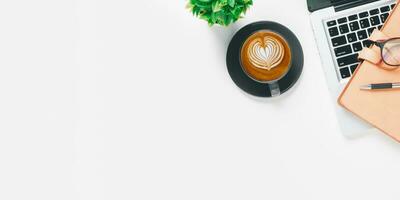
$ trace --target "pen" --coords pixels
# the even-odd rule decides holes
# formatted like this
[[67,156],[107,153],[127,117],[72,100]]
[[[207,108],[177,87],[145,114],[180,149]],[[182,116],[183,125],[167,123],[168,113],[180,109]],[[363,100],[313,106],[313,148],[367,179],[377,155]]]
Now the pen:
[[374,90],[391,89],[400,88],[400,82],[395,82],[397,83],[381,83],[371,84],[363,85],[359,88],[362,90]]

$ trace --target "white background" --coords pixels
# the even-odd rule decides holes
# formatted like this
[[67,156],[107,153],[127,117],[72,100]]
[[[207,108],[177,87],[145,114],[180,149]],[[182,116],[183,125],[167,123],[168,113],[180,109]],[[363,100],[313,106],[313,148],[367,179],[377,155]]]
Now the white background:
[[[400,146],[383,134],[372,134],[354,139],[345,138],[340,132],[326,85],[311,27],[305,0],[256,0],[245,18],[229,28],[210,27],[204,22],[193,17],[185,8],[186,2],[182,0],[77,0],[73,1],[39,0],[2,0],[0,4],[0,199],[8,200],[19,199],[59,200],[64,199],[100,200],[105,199],[159,200],[166,199],[180,200],[205,199],[265,199],[282,200],[303,199],[310,200],[367,199],[398,200],[400,196],[398,184],[400,179]],[[239,90],[229,77],[225,64],[226,48],[235,31],[244,25],[259,20],[273,20],[288,26],[300,38],[305,54],[305,67],[300,81],[290,92],[277,99],[263,100],[248,96]]]

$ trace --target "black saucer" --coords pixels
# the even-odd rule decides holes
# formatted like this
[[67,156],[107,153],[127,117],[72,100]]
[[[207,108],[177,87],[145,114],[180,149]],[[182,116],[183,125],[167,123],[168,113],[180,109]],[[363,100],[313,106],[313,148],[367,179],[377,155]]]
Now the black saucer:
[[292,65],[288,73],[280,80],[278,82],[282,94],[289,90],[297,81],[302,73],[304,58],[302,47],[296,36],[286,27],[278,23],[266,21],[260,21],[247,25],[238,31],[231,41],[228,48],[226,61],[229,74],[237,86],[249,94],[260,97],[271,97],[271,92],[267,83],[259,83],[248,76],[242,69],[240,61],[240,52],[243,44],[248,37],[255,32],[261,30],[269,30],[280,34],[288,42],[291,49],[292,61]]

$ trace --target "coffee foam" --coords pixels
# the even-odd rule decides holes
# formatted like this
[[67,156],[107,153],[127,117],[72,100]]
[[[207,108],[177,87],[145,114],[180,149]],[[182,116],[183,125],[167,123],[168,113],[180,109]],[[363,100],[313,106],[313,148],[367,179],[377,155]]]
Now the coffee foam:
[[285,55],[284,47],[283,46],[281,42],[275,38],[270,36],[265,36],[262,38],[258,38],[254,40],[250,43],[248,48],[247,55],[249,59],[249,62],[255,67],[262,69],[270,70],[279,65],[282,61]]
[[267,82],[271,81],[278,80],[287,73],[291,66],[291,59],[292,59],[290,47],[288,43],[280,34],[267,30],[261,30],[256,32],[249,36],[244,42],[240,51],[240,60],[242,68],[247,75],[256,81]]

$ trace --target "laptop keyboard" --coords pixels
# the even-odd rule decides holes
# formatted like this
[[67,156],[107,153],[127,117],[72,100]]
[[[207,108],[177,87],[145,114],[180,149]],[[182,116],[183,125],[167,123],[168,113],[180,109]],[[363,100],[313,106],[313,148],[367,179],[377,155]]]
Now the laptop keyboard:
[[335,59],[337,63],[339,78],[344,79],[350,78],[356,69],[359,63],[358,58],[358,52],[362,50],[363,47],[368,47],[372,44],[367,40],[375,28],[381,29],[383,24],[389,16],[390,11],[394,8],[395,4],[389,5],[374,9],[365,11],[359,13],[337,18],[332,20],[327,20],[326,23],[327,32],[329,36],[331,48],[333,50]]

